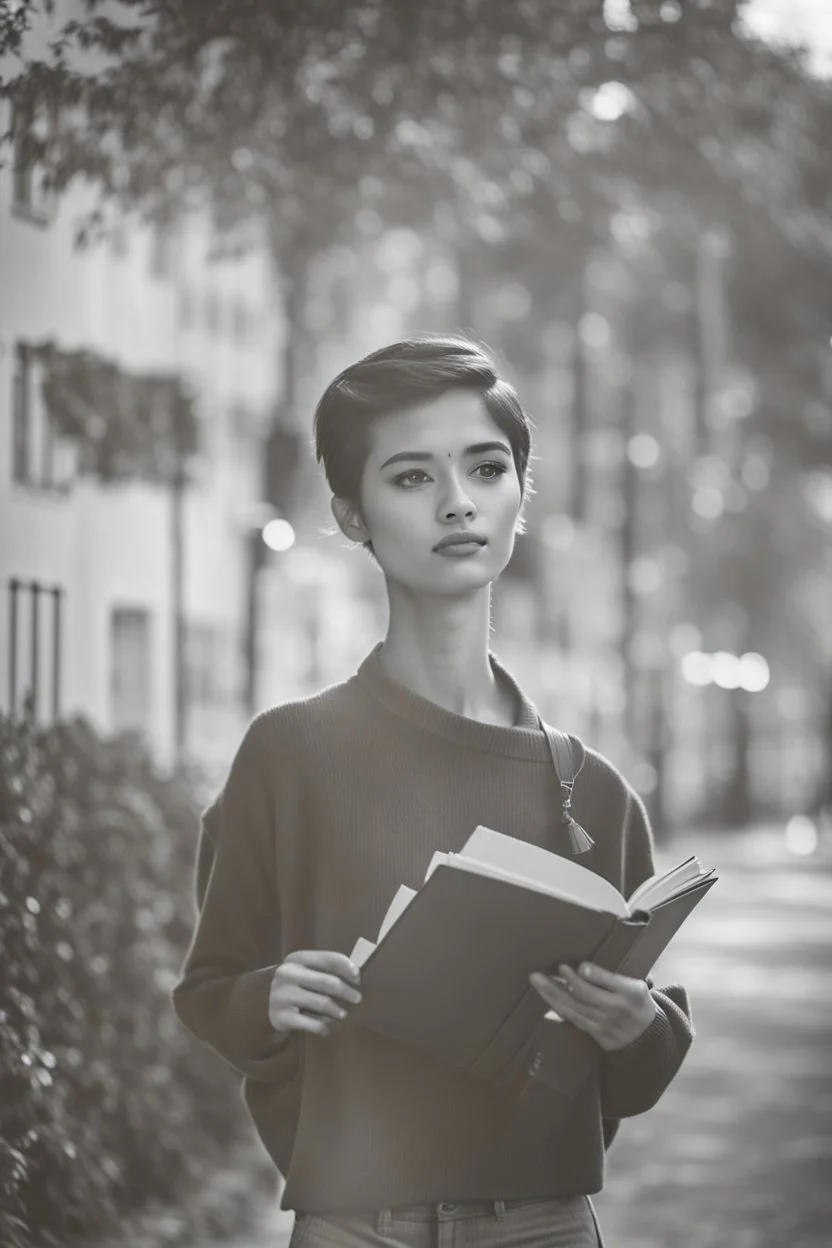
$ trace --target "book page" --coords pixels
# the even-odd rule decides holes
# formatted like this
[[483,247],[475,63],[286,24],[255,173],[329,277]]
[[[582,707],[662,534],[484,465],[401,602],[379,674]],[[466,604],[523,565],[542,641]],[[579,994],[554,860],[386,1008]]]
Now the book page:
[[475,874],[502,881],[548,895],[556,895],[577,905],[586,905],[578,895],[571,896],[561,889],[555,894],[549,889],[526,877],[500,868],[491,863],[453,853],[444,853],[437,851],[432,858],[425,876],[426,883],[438,867],[446,866],[465,871],[470,874]]
[[650,909],[657,907],[687,888],[691,883],[700,879],[706,872],[696,857],[692,856],[666,872],[658,873],[646,880],[634,891],[629,900],[631,911],[639,908]]
[[627,902],[613,885],[601,876],[576,862],[537,846],[481,826],[471,835],[459,854],[446,856],[449,865],[504,879],[548,895],[556,896],[597,911],[623,916],[630,914]]
[[387,933],[416,895],[416,890],[404,885],[400,885],[389,907],[379,930],[378,943],[382,941]]
[[404,885],[400,885],[389,906],[380,926],[377,943],[363,937],[359,937],[350,955],[351,959],[360,968],[382,941],[388,932],[416,895],[416,890]]
[[375,943],[363,937],[359,937],[351,953],[350,958],[359,968],[363,966],[370,954],[374,952],[377,947]]

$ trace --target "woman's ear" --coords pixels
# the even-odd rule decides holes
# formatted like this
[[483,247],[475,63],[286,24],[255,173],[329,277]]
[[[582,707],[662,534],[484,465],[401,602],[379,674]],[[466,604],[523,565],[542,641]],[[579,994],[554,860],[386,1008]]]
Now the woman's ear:
[[339,527],[346,537],[357,543],[363,544],[369,541],[369,534],[357,506],[349,501],[333,496],[330,504],[333,515]]

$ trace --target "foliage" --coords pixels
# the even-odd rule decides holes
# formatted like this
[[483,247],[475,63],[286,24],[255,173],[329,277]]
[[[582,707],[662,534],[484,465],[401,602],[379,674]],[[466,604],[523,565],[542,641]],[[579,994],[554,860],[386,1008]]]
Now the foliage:
[[80,443],[82,471],[92,472],[104,481],[137,476],[161,482],[171,481],[182,468],[183,459],[197,450],[197,427],[192,394],[176,375],[133,375],[88,350],[62,351],[51,342],[28,348],[44,365],[43,393],[47,408],[60,433]]
[[136,737],[100,738],[82,718],[44,729],[0,718],[0,944],[4,952],[0,1006],[0,1242],[9,1248],[34,1248],[83,1240],[116,1227],[129,1209],[154,1197],[171,1200],[243,1135],[243,1115],[234,1080],[223,1079],[219,1059],[191,1039],[173,1016],[168,995],[184,956],[193,920],[192,868],[199,808],[192,776],[160,774]]
[[[491,275],[494,247],[515,244],[511,262],[550,292],[559,279],[568,283],[590,249],[635,214],[648,223],[652,244],[675,255],[676,278],[685,282],[701,233],[717,223],[750,243],[738,274],[738,303],[759,308],[759,276],[774,266],[802,272],[800,288],[786,303],[769,301],[769,322],[780,343],[828,321],[829,175],[825,138],[832,118],[830,92],[807,75],[798,53],[775,51],[746,36],[737,25],[738,0],[635,0],[614,18],[601,0],[575,0],[554,10],[547,0],[402,3],[379,0],[320,0],[300,7],[291,0],[152,3],[148,0],[123,0],[117,8],[88,0],[86,16],[62,25],[47,59],[33,58],[2,89],[26,117],[38,101],[62,106],[60,132],[33,142],[59,188],[81,174],[106,194],[165,218],[196,202],[210,202],[227,245],[244,236],[247,221],[265,222],[287,286],[302,274],[311,255],[339,240],[371,236],[384,225],[406,223],[475,253],[473,271],[501,281],[502,257]],[[293,334],[303,319],[292,307]]]
[[39,10],[48,15],[54,12],[54,0],[0,0],[0,55],[19,52],[25,36],[31,27],[32,14],[37,14]]

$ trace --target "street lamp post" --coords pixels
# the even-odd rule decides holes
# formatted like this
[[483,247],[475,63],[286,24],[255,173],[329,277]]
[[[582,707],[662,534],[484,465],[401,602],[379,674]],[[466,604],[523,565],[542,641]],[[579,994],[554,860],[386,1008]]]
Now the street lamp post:
[[269,552],[282,553],[290,549],[296,540],[293,526],[268,503],[255,506],[243,521],[245,548],[245,579],[243,641],[244,676],[243,689],[243,705],[246,716],[250,719],[256,714],[258,702],[258,640],[260,621],[260,601],[259,584],[261,571],[271,562]]
[[184,456],[182,449],[177,440],[171,484],[171,600],[173,640],[174,722],[174,759],[177,766],[181,764],[184,754],[187,729],[187,695],[186,648],[184,606],[184,580],[185,570],[184,547],[184,505],[186,478]]

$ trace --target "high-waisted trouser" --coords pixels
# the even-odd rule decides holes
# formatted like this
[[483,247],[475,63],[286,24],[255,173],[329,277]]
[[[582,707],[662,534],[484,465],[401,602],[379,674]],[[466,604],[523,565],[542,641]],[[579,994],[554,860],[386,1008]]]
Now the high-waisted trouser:
[[587,1196],[454,1204],[448,1203],[406,1206],[366,1213],[298,1214],[289,1248],[599,1248],[603,1243],[592,1203]]

